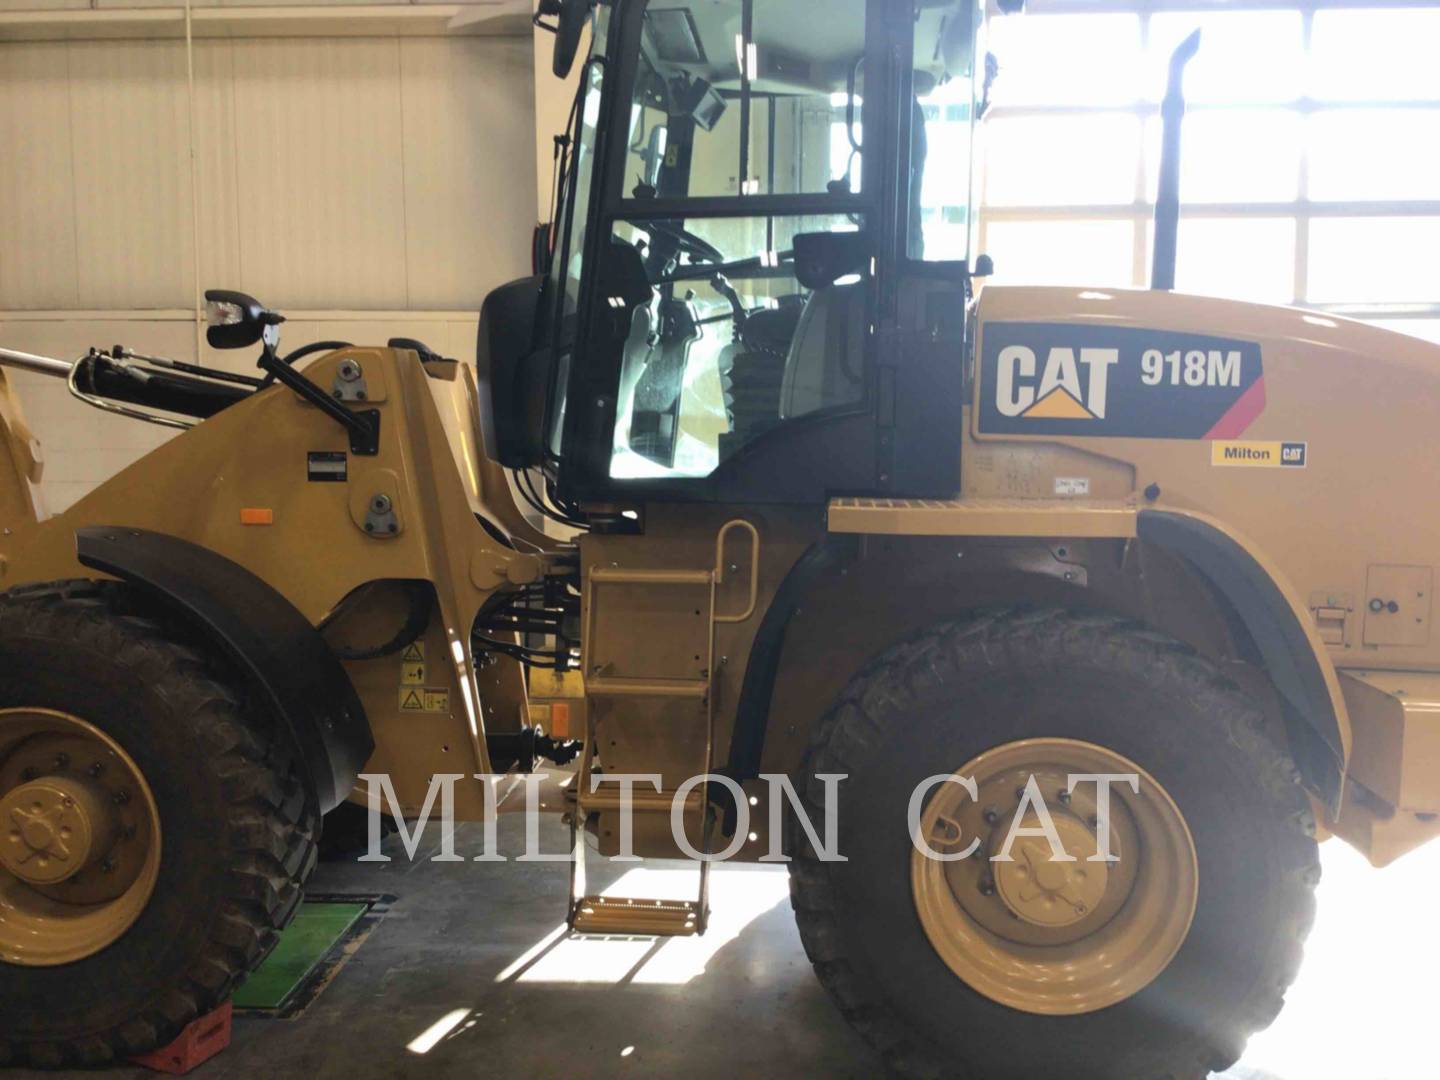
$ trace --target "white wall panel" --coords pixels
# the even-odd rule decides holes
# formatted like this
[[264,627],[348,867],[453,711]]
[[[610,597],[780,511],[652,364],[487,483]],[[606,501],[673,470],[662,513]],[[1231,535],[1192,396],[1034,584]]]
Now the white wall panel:
[[73,42],[69,47],[71,115],[79,292],[82,304],[94,308],[176,308],[193,302],[193,237],[185,47],[183,43],[156,41]]
[[[534,210],[534,86],[529,35],[512,39],[465,36],[203,39],[194,42],[193,125],[183,39],[0,43],[0,343],[64,359],[117,342],[160,355],[195,359],[198,337],[191,316],[198,286],[241,288],[298,317],[284,327],[285,348],[324,338],[379,344],[393,336],[416,336],[444,354],[473,363],[476,310],[490,288],[527,272]],[[167,438],[168,430],[100,413],[71,399],[62,382],[21,374],[13,379],[50,462],[43,488],[50,510],[61,510]],[[202,346],[199,358],[233,370],[253,372],[254,351],[216,353]],[[0,0],[0,10],[66,6],[74,0]]]
[[242,288],[280,306],[312,308],[343,306],[401,308],[408,304],[405,268],[405,232],[398,39],[241,40],[233,45]]
[[75,306],[78,302],[67,48],[62,42],[30,45],[0,45],[0,201],[0,310]]
[[535,128],[530,46],[526,39],[446,38],[409,39],[401,41],[405,182],[406,258],[410,307],[476,309],[492,285],[529,273],[529,243],[535,221],[529,171],[515,150],[528,147]]
[[0,11],[63,10],[85,9],[91,6],[88,0],[0,0]]
[[233,44],[228,41],[196,41],[194,53],[195,83],[195,171],[198,195],[196,208],[200,232],[199,253],[199,288],[241,288],[241,233],[238,159],[241,154],[256,151],[256,137],[247,131],[243,141],[236,111]]

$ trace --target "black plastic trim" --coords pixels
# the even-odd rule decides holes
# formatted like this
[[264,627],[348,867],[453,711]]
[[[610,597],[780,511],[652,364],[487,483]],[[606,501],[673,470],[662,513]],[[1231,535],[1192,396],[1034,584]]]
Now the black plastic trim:
[[374,748],[373,735],[361,701],[345,671],[318,631],[285,597],[245,568],[212,551],[173,536],[129,528],[98,526],[76,529],[77,558],[83,565],[133,584],[158,597],[209,638],[248,676],[265,700],[285,722],[306,765],[306,774],[321,814],[331,810],[348,796]]
[[[820,579],[854,557],[856,541],[849,537],[829,537],[810,546],[790,569],[765,613],[750,650],[738,702],[727,762],[718,772],[742,783],[758,778],[761,768],[773,695],[788,627],[806,595]],[[721,802],[727,834],[733,833],[734,808]],[[728,788],[722,785],[710,785],[717,801],[729,799]]]
[[1252,639],[1287,710],[1287,724],[1302,773],[1332,802],[1339,796],[1345,754],[1340,729],[1320,662],[1285,596],[1261,565],[1237,542],[1220,530],[1186,515],[1157,510],[1141,510],[1137,524],[1138,536],[1184,558],[1230,603]]

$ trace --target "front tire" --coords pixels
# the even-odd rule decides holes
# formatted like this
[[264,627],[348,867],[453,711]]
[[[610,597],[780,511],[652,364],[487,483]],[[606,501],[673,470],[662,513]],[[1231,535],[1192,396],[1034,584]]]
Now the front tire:
[[[1111,617],[1045,611],[989,614],[940,627],[888,651],[855,678],[817,730],[797,783],[813,821],[824,811],[820,774],[846,774],[840,788],[839,841],[846,862],[821,862],[793,822],[789,831],[792,904],[808,956],[842,1011],[900,1074],[985,1080],[1063,1076],[1075,1080],[1197,1080],[1238,1060],[1249,1034],[1271,1023],[1298,968],[1319,875],[1313,817],[1293,762],[1264,734],[1259,709],[1214,668],[1180,643]],[[1149,810],[1116,786],[1114,796],[1139,823],[1149,814],[1164,827],[1131,835],[1131,892],[1113,900],[1095,937],[1146,906],[1158,921],[1184,900],[1185,859],[1172,854],[1147,876],[1145,858],[1165,843],[1180,853],[1188,832],[1198,882],[1192,914],[1153,974],[1114,996],[1068,1005],[1040,979],[1000,988],[946,941],[915,877],[918,858],[905,825],[910,794],[927,778],[1008,754],[1010,766],[1034,747],[1088,747],[1102,758],[1131,762],[1178,811],[1182,824],[1166,823],[1161,799]],[[1086,970],[1086,923],[1048,928],[1033,893],[1008,894],[1018,934],[990,916],[1006,887],[983,858],[995,848],[990,840],[975,870],[955,873],[954,926],[966,949],[994,949],[993,971],[1044,972],[1047,948],[1080,973]],[[978,815],[1004,823],[1005,805],[971,808]],[[1175,933],[1141,926],[1137,933]]]
[[[16,590],[0,598],[0,789],[0,804],[27,813],[34,804],[29,793],[55,791],[56,815],[87,808],[88,820],[54,817],[53,836],[87,834],[89,846],[70,854],[85,865],[55,884],[36,881],[45,851],[11,829],[9,863],[0,862],[0,1062],[52,1067],[104,1064],[169,1043],[187,1024],[225,1001],[240,981],[269,953],[300,903],[303,884],[314,866],[318,817],[286,735],[269,712],[247,700],[246,685],[186,633],[139,606],[124,586],[80,582]],[[157,871],[141,906],[119,912],[109,935],[74,949],[66,935],[84,909],[69,897],[123,870],[125,846],[151,843]],[[29,927],[48,926],[54,948],[35,949],[11,939],[26,918]],[[111,804],[130,810],[142,800],[154,809],[151,823],[116,819]]]

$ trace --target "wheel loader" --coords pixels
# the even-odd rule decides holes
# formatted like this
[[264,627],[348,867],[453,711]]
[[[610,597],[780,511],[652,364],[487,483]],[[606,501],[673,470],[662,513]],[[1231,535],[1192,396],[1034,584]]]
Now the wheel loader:
[[[409,341],[282,350],[283,317],[242,293],[208,293],[212,346],[261,350],[254,375],[111,348],[68,362],[4,351],[3,364],[61,378],[89,405],[186,429],[58,516],[36,513],[42,455],[0,379],[0,1061],[56,1066],[105,1063],[164,1042],[221,1001],[267,953],[298,905],[326,815],[369,800],[361,775],[388,777],[400,812],[419,815],[441,776],[514,774],[575,752],[528,721],[526,668],[584,678],[583,745],[569,813],[575,847],[567,919],[573,933],[701,934],[712,860],[786,858],[799,934],[827,992],[897,1074],[958,1077],[1193,1078],[1227,1067],[1280,1009],[1313,917],[1318,842],[1333,833],[1381,867],[1440,831],[1440,640],[1432,631],[1440,349],[1336,316],[1173,293],[1183,50],[1172,66],[1152,290],[984,286],[993,253],[970,252],[969,146],[1000,66],[987,59],[983,10],[966,0],[543,0],[536,20],[556,34],[555,75],[580,74],[538,273],[485,299],[474,369]],[[587,889],[585,862],[627,849],[646,859],[697,853],[690,899],[618,898]],[[455,785],[456,818],[487,815],[484,784]],[[622,798],[608,778],[653,776]]]

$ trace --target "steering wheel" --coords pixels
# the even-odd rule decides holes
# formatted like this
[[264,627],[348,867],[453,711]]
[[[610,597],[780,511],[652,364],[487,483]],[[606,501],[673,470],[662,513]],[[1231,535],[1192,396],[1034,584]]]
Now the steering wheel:
[[717,263],[727,262],[724,253],[707,241],[679,224],[669,221],[658,220],[646,222],[644,227],[653,233],[659,233],[674,241],[680,250],[701,261]]

